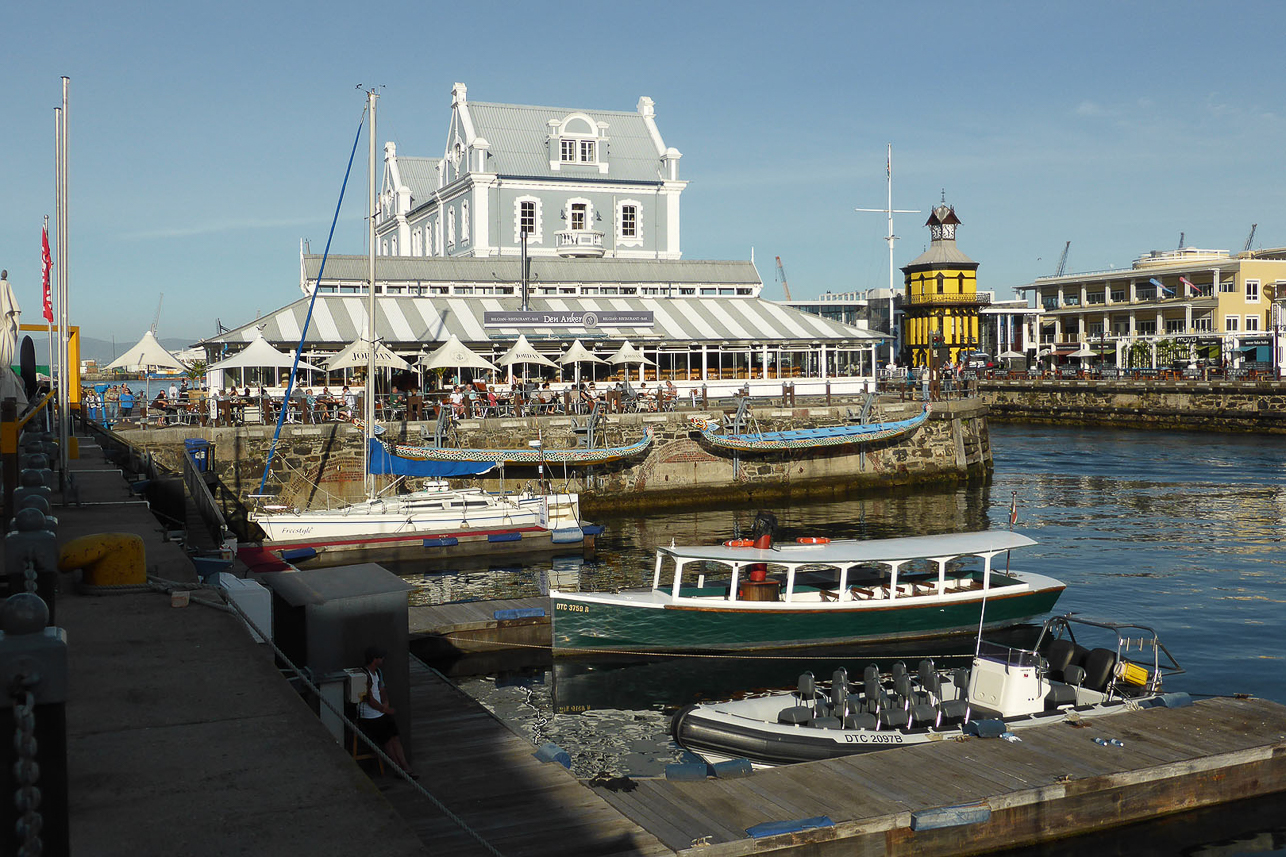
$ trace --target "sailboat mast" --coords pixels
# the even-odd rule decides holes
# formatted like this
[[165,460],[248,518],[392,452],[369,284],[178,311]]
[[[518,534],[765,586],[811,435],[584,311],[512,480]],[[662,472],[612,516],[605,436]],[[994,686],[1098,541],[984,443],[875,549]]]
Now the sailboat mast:
[[887,149],[886,170],[887,200],[885,209],[857,208],[857,212],[868,212],[885,213],[887,217],[887,234],[885,238],[889,252],[889,295],[888,299],[889,321],[889,361],[894,362],[896,355],[896,339],[893,334],[895,329],[894,323],[896,282],[894,251],[896,238],[893,227],[893,214],[898,213],[919,213],[918,210],[896,210],[892,208],[891,173],[891,142]]
[[374,478],[370,471],[370,440],[373,435],[375,415],[375,389],[374,380],[375,358],[375,274],[376,228],[375,216],[377,199],[376,176],[376,102],[378,95],[373,86],[367,93],[369,123],[368,134],[369,149],[368,174],[368,267],[367,275],[368,295],[366,340],[368,352],[366,380],[364,424],[365,432],[363,454],[367,498],[374,497]]

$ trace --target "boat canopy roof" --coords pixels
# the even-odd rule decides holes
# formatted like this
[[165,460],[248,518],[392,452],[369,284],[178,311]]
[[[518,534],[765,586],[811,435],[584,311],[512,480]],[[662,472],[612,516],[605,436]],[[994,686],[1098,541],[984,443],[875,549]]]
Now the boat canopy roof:
[[874,540],[837,540],[824,544],[803,544],[784,542],[767,549],[718,545],[698,546],[666,546],[658,548],[658,554],[671,556],[681,562],[700,560],[728,563],[824,564],[843,566],[872,562],[889,563],[920,559],[992,554],[1036,544],[1035,540],[1018,533],[999,530]]

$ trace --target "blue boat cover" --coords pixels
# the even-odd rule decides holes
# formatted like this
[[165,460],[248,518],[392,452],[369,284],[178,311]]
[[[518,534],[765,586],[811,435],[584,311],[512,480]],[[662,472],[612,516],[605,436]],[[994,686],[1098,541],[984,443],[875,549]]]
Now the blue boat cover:
[[384,474],[431,478],[447,478],[479,475],[496,467],[496,462],[436,461],[426,461],[405,459],[392,455],[379,440],[372,437],[369,441],[369,472],[373,474]]
[[805,819],[765,822],[746,828],[747,834],[753,838],[758,838],[796,832],[808,829],[828,827],[834,826],[834,822],[827,816],[820,816]]

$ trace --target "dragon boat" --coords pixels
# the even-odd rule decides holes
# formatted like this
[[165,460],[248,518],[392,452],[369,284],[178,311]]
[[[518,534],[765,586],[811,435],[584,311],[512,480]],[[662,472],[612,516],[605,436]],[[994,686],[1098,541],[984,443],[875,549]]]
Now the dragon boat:
[[562,464],[573,465],[594,465],[612,462],[639,454],[647,450],[654,440],[650,429],[639,440],[624,446],[592,448],[587,447],[553,448],[538,445],[525,448],[459,448],[409,445],[390,443],[384,444],[390,454],[400,459],[411,461],[468,462],[519,465]]
[[856,424],[766,432],[721,433],[721,426],[717,421],[702,417],[690,417],[689,421],[701,434],[703,440],[714,447],[742,452],[773,452],[801,450],[889,440],[913,432],[928,419],[929,411],[927,404],[925,409],[914,417],[902,420],[868,424]]

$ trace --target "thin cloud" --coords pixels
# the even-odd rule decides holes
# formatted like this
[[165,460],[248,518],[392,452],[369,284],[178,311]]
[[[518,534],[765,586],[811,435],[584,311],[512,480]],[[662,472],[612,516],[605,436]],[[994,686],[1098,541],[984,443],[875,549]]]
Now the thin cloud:
[[126,233],[121,236],[124,240],[147,240],[191,237],[249,230],[307,226],[311,226],[327,222],[323,219],[316,217],[300,217],[296,218],[262,219],[228,220],[184,226],[173,226],[157,229]]

